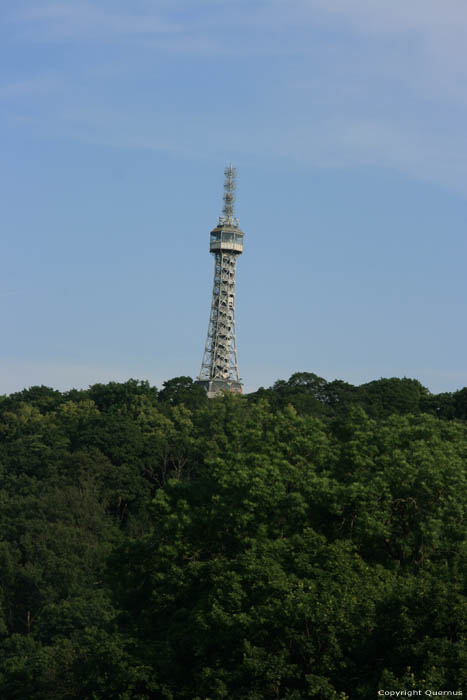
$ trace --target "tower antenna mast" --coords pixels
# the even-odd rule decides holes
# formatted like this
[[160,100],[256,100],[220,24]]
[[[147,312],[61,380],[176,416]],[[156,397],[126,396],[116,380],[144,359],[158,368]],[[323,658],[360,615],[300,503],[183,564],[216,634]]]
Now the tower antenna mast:
[[235,167],[234,169],[231,162],[230,165],[224,169],[225,180],[224,183],[224,193],[223,197],[224,201],[223,214],[224,214],[223,223],[233,226],[235,223],[238,228],[238,221],[234,216],[234,210],[236,183],[236,177],[237,173]]

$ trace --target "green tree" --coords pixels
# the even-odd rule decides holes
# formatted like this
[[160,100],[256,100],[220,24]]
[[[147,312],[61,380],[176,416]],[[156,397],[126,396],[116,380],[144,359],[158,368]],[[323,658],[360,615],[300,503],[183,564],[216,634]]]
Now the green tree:
[[208,403],[207,394],[204,388],[195,382],[189,376],[182,376],[168,380],[163,383],[163,388],[160,392],[159,397],[160,402],[168,404],[173,406],[183,404],[192,409],[200,408]]
[[158,392],[156,387],[150,386],[149,382],[134,379],[130,379],[124,383],[110,382],[106,384],[97,383],[91,386],[88,391],[89,398],[93,400],[100,411],[114,411],[129,410],[143,396],[148,398],[152,403],[156,403]]
[[421,404],[429,394],[428,390],[417,380],[405,378],[381,378],[381,379],[361,385],[358,390],[360,400],[366,411],[373,417],[385,417],[394,413],[404,414],[413,413],[419,413]]

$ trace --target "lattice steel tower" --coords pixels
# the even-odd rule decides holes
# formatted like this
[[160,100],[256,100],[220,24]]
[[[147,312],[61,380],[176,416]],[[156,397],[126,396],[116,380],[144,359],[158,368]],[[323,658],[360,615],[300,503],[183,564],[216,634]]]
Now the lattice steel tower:
[[242,387],[239,377],[236,344],[235,319],[235,277],[237,256],[243,252],[243,243],[244,233],[240,230],[238,220],[234,214],[235,189],[236,170],[231,165],[224,170],[225,175],[223,216],[219,217],[217,226],[210,233],[210,252],[214,254],[215,259],[213,292],[207,338],[198,382],[204,386],[210,399],[224,391],[241,393]]

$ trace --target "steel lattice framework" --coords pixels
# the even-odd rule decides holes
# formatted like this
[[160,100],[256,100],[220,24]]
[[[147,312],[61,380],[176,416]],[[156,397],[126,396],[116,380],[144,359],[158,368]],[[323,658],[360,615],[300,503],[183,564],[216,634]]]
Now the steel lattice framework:
[[206,388],[209,397],[213,397],[224,391],[232,391],[238,393],[242,391],[242,385],[239,377],[236,344],[235,317],[235,281],[237,256],[243,252],[243,243],[244,233],[240,230],[238,220],[234,215],[235,188],[236,171],[231,164],[224,171],[225,176],[223,217],[219,217],[218,224],[210,233],[210,251],[215,257],[214,278],[211,307],[207,338],[198,382]]

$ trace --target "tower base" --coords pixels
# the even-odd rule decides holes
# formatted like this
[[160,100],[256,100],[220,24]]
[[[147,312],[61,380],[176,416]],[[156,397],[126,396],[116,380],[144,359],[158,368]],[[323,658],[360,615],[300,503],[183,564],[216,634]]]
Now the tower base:
[[203,387],[206,390],[208,398],[213,398],[221,395],[225,392],[241,394],[243,385],[240,382],[233,380],[213,379],[211,380],[197,380],[196,383]]

